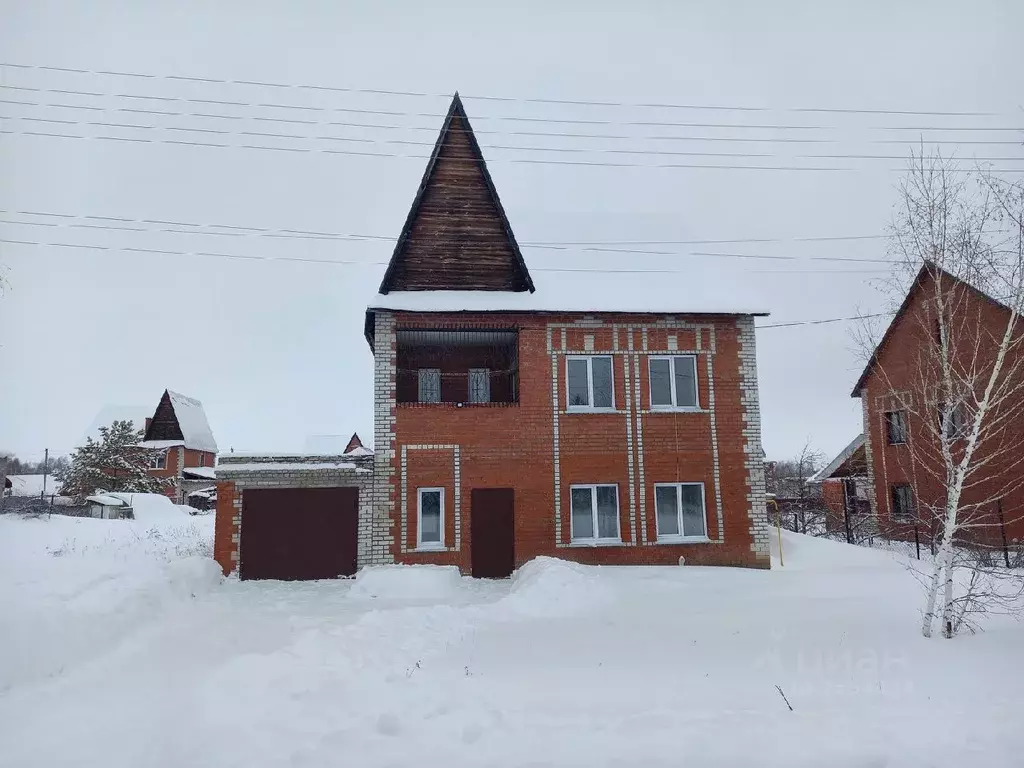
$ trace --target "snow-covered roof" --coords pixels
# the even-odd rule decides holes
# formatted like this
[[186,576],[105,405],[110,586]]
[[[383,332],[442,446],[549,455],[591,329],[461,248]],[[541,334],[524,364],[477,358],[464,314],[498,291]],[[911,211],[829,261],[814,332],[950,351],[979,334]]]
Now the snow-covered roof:
[[207,467],[184,467],[182,471],[184,475],[191,475],[205,479],[215,479],[216,475],[216,471],[214,467]]
[[184,439],[185,446],[192,449],[216,453],[218,449],[201,402],[196,399],[168,390],[168,394]]
[[346,449],[353,438],[340,435],[309,435],[305,440],[303,454],[289,454],[293,455],[322,456],[365,456],[372,455],[373,451],[360,445],[346,452]]
[[186,444],[184,440],[148,440],[136,444],[138,447],[150,449],[164,449],[179,446],[183,446]]
[[85,445],[87,438],[97,441],[101,439],[100,427],[108,427],[115,421],[131,421],[137,430],[144,430],[146,419],[152,415],[152,409],[142,406],[108,405],[100,410],[81,439],[79,445]]
[[92,503],[107,506],[121,507],[130,505],[127,501],[111,494],[98,494],[92,496],[86,497],[86,501]]
[[864,434],[860,434],[848,445],[827,465],[806,480],[806,484],[813,484],[821,482],[829,477],[865,443],[865,438]]
[[212,500],[216,498],[217,493],[215,488],[208,488],[190,492],[187,496],[190,497],[204,498]]
[[[11,484],[11,492],[13,496],[25,496],[38,497],[43,491],[43,484],[44,474],[31,474],[27,475],[6,475]],[[46,494],[56,494],[60,492],[61,483],[54,478],[53,473],[46,476]]]
[[291,472],[317,470],[355,470],[359,472],[367,472],[371,470],[359,468],[353,463],[345,462],[255,462],[253,463],[231,463],[221,464],[218,468],[218,472],[222,473],[231,472],[272,471]]
[[544,290],[540,286],[536,292],[482,291],[393,291],[385,295],[378,294],[370,303],[369,310],[384,309],[429,312],[585,312],[713,314],[768,315],[767,309],[753,307],[745,303],[732,304],[722,301],[707,303],[699,296],[653,297],[649,284],[636,291],[623,290],[625,282],[620,279],[608,291],[574,290],[570,291]]

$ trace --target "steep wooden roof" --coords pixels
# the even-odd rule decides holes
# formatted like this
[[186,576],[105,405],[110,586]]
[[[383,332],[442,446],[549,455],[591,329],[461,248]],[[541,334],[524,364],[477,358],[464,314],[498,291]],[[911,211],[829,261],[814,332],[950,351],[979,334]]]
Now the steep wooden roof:
[[394,291],[465,290],[533,292],[534,286],[460,99],[456,92],[448,111],[379,290],[382,295]]

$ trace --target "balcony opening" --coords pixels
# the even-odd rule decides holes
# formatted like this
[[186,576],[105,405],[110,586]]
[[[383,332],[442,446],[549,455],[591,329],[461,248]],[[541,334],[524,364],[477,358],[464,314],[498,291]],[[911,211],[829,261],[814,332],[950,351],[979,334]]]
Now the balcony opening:
[[518,367],[518,332],[514,330],[397,330],[396,373],[397,404],[445,404],[471,407],[516,404],[519,396]]

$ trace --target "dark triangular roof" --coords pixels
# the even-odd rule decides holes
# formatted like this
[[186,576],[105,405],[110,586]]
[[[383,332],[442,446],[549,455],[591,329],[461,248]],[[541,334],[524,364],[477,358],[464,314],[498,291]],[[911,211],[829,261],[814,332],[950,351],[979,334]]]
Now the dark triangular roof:
[[919,293],[927,278],[949,280],[965,287],[976,296],[1002,310],[1009,311],[1007,306],[970,283],[950,273],[932,261],[925,261],[916,276],[908,291],[906,296],[872,354],[850,395],[855,398],[859,397],[868,377],[875,367],[882,351],[889,341],[898,324],[910,307],[914,299]]
[[534,286],[461,101],[457,92],[448,111],[380,287],[381,295],[397,290],[461,290],[534,291]]
[[346,446],[343,453],[348,453],[353,450],[364,447],[357,433],[353,433],[353,434]]

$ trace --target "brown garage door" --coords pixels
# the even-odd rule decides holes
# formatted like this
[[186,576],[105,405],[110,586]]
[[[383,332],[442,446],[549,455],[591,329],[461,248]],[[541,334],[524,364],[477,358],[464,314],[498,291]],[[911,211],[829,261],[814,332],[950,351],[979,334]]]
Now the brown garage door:
[[358,522],[358,488],[302,488],[298,489],[248,489],[243,492],[240,557],[240,578],[296,580],[333,578],[356,573]]

